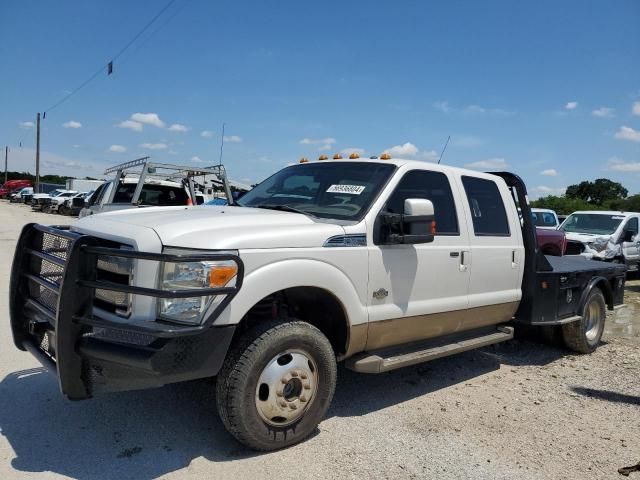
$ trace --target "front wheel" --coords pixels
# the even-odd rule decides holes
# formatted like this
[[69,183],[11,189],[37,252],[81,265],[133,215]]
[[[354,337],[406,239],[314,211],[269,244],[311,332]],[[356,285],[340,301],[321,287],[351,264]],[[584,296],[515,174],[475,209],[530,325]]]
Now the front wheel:
[[296,319],[276,323],[272,322],[260,324],[244,333],[234,343],[217,378],[216,397],[219,414],[227,430],[241,443],[252,449],[266,451],[279,449],[302,441],[312,433],[325,415],[333,396],[337,377],[335,355],[328,339],[316,327]]
[[606,304],[604,296],[602,292],[599,288],[594,288],[589,294],[585,303],[581,320],[562,325],[562,335],[566,346],[570,349],[580,353],[592,353],[596,349],[600,342],[604,329],[606,317]]

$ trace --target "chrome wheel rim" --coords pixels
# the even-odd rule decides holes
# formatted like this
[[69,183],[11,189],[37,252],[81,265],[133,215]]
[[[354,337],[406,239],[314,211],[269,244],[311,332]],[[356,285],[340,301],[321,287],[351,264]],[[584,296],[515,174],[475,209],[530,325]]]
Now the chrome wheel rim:
[[314,400],[318,383],[317,367],[312,358],[304,352],[297,350],[289,350],[278,354],[269,361],[261,373],[256,387],[255,400],[257,410],[261,418],[269,425],[278,427],[288,425],[300,419]]
[[600,304],[596,302],[591,302],[588,306],[586,312],[586,316],[585,320],[586,324],[586,332],[585,334],[588,341],[593,342],[597,338],[600,327],[602,313]]

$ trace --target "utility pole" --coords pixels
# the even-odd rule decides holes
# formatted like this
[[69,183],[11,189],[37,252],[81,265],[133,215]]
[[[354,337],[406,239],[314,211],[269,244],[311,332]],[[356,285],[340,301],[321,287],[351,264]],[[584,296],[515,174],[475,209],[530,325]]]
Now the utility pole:
[[7,180],[8,176],[7,178],[8,172],[7,174],[8,166],[8,146],[5,146],[5,170],[4,183],[6,184]]
[[37,113],[36,132],[36,170],[35,189],[35,193],[40,193],[40,170],[39,172],[40,164],[40,112]]

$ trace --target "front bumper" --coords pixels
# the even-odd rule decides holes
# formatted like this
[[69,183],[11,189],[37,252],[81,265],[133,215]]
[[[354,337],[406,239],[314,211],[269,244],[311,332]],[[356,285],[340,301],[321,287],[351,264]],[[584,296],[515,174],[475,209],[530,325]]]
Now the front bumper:
[[[10,312],[13,340],[18,349],[30,351],[48,368],[56,372],[62,394],[71,399],[85,399],[99,392],[128,390],[155,387],[170,383],[216,375],[222,364],[235,330],[234,326],[216,327],[212,323],[242,286],[243,264],[238,255],[207,253],[174,255],[123,250],[106,245],[98,238],[71,232],[66,228],[29,224],[24,227],[17,245],[11,274],[10,297]],[[230,260],[237,263],[238,273],[235,286],[209,289],[170,291],[125,285],[96,279],[97,259],[105,256],[157,261],[183,261]],[[155,297],[191,297],[217,295],[223,298],[200,326],[179,325],[159,320],[127,323],[100,318],[93,306],[96,289]]]

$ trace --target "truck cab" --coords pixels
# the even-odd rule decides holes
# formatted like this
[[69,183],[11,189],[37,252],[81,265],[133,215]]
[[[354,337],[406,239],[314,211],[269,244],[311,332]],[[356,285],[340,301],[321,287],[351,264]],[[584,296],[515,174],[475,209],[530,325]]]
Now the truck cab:
[[11,321],[16,347],[28,350],[56,370],[63,395],[78,400],[109,391],[149,388],[196,378],[216,377],[216,405],[226,429],[242,443],[257,450],[271,450],[294,444],[311,434],[328,410],[336,383],[337,361],[357,372],[377,374],[507,340],[521,327],[555,331],[571,351],[590,353],[598,347],[607,312],[622,304],[626,267],[578,258],[544,256],[538,248],[526,188],[520,177],[506,172],[484,173],[424,162],[389,158],[345,160],[339,157],[291,165],[272,175],[231,205],[200,207],[179,206],[124,210],[85,217],[68,229],[27,224],[18,243],[12,270]]

